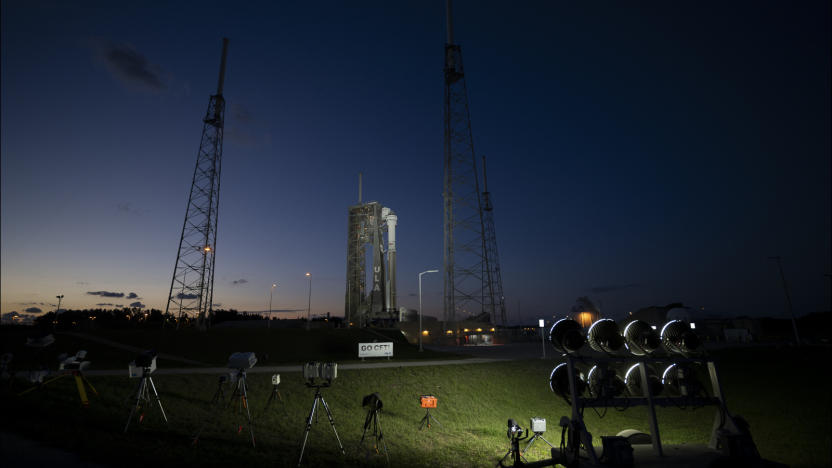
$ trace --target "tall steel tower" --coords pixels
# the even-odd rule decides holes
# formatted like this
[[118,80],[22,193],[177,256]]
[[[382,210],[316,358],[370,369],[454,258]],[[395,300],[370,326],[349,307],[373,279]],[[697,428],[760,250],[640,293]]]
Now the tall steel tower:
[[165,314],[169,312],[177,315],[177,329],[183,317],[196,315],[199,328],[205,328],[209,323],[213,313],[212,308],[218,212],[225,103],[222,93],[224,80],[228,39],[224,37],[217,93],[210,97],[206,114],[189,197]]
[[[507,320],[505,304],[505,299],[503,291],[500,265],[496,239],[496,233],[494,219],[493,207],[488,189],[485,157],[483,155],[482,159],[484,188],[483,195],[483,214],[485,235],[486,255],[490,269],[488,276],[489,281],[491,282],[493,294],[492,298],[495,302],[491,304],[491,309],[500,314],[501,326],[507,326]],[[492,323],[496,323],[496,317],[492,317]]]
[[489,275],[490,270],[485,245],[483,216],[473,144],[466,87],[460,46],[454,44],[451,0],[447,0],[447,42],[445,49],[444,154],[444,320],[450,321],[489,313],[493,322],[493,290]]

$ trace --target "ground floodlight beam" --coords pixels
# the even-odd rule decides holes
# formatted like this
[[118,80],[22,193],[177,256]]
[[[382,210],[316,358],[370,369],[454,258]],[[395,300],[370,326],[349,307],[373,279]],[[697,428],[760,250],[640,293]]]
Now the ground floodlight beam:
[[[645,396],[644,389],[642,385],[641,373],[638,368],[640,364],[636,363],[629,367],[625,374],[624,382],[630,395],[636,397],[640,397]],[[663,384],[651,366],[646,366],[646,373],[651,396],[656,396],[661,394],[663,390]]]
[[584,344],[586,340],[581,331],[581,326],[575,320],[565,318],[559,320],[553,324],[549,332],[549,340],[552,346],[559,352],[566,354],[577,353]]
[[[550,375],[549,384],[551,390],[570,404],[570,392],[568,372],[568,368],[566,363],[561,363],[553,369]],[[586,383],[576,375],[574,381],[576,395],[580,396],[586,391]]]
[[692,330],[687,322],[680,320],[671,320],[665,324],[660,333],[660,338],[662,343],[668,351],[686,356],[695,353],[701,347],[701,341],[695,332]]
[[624,339],[621,334],[618,326],[615,321],[608,319],[600,319],[591,325],[587,334],[587,341],[592,349],[609,354],[613,354],[624,346]]
[[637,356],[642,356],[650,354],[661,346],[661,341],[658,334],[655,329],[645,322],[640,320],[633,320],[625,326],[623,334],[625,342],[625,347],[633,354]]

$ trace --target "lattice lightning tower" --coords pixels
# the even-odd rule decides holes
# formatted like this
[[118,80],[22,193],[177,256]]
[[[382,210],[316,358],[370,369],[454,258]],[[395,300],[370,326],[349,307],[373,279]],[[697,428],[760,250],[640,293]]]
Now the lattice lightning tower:
[[224,80],[228,39],[224,38],[217,93],[210,97],[206,114],[189,197],[165,314],[170,312],[176,314],[178,327],[183,317],[196,316],[199,328],[205,328],[209,323],[213,313],[212,306],[216,247],[222,149],[224,126],[225,101],[222,95]]
[[[499,312],[502,327],[507,325],[507,320],[500,265],[496,239],[496,232],[494,220],[493,207],[488,189],[485,157],[483,155],[482,159],[484,188],[483,195],[483,214],[486,250],[486,256],[490,269],[488,277],[492,285],[493,296],[492,297],[495,302],[491,305],[491,309]],[[496,322],[496,318],[492,318],[492,322]]]
[[453,43],[452,11],[451,1],[447,0],[447,42],[445,50],[444,165],[444,320],[452,321],[486,313],[494,320],[494,296],[485,244],[483,216],[471,128],[466,86],[460,46]]

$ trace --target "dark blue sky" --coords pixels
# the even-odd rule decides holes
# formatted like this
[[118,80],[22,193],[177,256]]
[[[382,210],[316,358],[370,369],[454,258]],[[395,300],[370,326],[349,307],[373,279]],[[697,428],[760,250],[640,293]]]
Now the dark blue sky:
[[[364,195],[394,209],[398,215],[399,304],[416,308],[416,274],[442,263],[442,128],[444,4],[439,0],[404,2],[229,3],[225,2],[2,2],[2,130],[2,312],[54,308],[54,295],[63,293],[66,307],[138,303],[164,309],[208,95],[215,92],[222,36],[230,37],[225,94],[228,103],[214,298],[225,307],[259,311],[268,307],[269,286],[276,280],[275,309],[306,309],[306,271],[313,272],[312,313],[344,312],[347,207],[357,200],[357,172],[364,172]],[[612,317],[649,305],[679,302],[729,315],[783,315],[786,303],[772,255],[781,255],[797,313],[829,309],[830,242],[830,2],[577,2],[487,2],[458,0],[455,4],[455,36],[463,51],[476,152],[487,156],[505,290],[511,319],[565,313],[578,296],[590,295]],[[440,316],[442,278],[431,274],[424,279],[425,313]],[[100,291],[125,294],[121,297],[87,294]]]

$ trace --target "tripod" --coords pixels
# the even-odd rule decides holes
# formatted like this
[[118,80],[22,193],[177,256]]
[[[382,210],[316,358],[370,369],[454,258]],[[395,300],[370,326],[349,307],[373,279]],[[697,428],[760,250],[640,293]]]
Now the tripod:
[[387,461],[388,466],[389,464],[389,455],[386,443],[384,439],[380,423],[379,407],[374,407],[369,410],[364,422],[364,430],[359,445],[362,445],[369,428],[372,427],[372,436],[375,437],[375,443],[373,447],[378,455],[379,452],[379,444],[383,447]]
[[98,393],[92,385],[83,374],[81,368],[72,370],[69,372],[65,372],[55,377],[45,381],[18,394],[18,396],[21,396],[66,376],[72,375],[74,378],[81,403],[85,407],[89,407],[89,398],[88,398],[85,385],[89,387],[97,397]]
[[550,442],[543,437],[543,432],[534,432],[528,443],[522,452],[522,455],[526,455],[525,454],[531,446],[537,439],[541,439],[542,440],[552,448],[555,448]]
[[[509,449],[501,460],[497,464],[498,467],[513,466],[524,466],[522,455],[519,448],[520,442],[529,436],[523,437],[523,430],[519,430],[511,434],[510,439],[510,445]],[[512,465],[505,465],[502,463],[508,459],[512,460]]]
[[[224,398],[224,385],[227,379],[226,375],[221,375],[218,380],[218,385],[216,390],[211,400],[209,405],[212,407],[216,407],[220,406],[222,401]],[[199,429],[192,439],[192,444],[197,445],[199,441],[199,438],[207,423],[206,420]]]
[[[238,405],[238,412],[242,412],[242,409],[245,408],[247,415],[249,430],[253,447],[256,447],[251,416],[247,399],[247,388],[246,373],[244,369],[238,369],[236,376],[236,383],[229,402],[229,407],[236,398],[240,398]],[[242,430],[242,426],[238,426],[238,433]]]
[[264,408],[263,409],[262,414],[265,414],[273,401],[277,400],[283,404],[284,413],[288,416],[286,409],[285,404],[279,391],[279,384],[273,384],[273,389],[271,394]]
[[313,385],[307,384],[307,386],[312,387],[316,389],[314,402],[306,422],[306,426],[304,434],[298,466],[301,465],[308,436],[312,426],[313,417],[315,417],[315,421],[317,422],[316,410],[319,402],[320,401],[325,410],[335,435],[342,454],[346,454],[345,450],[341,442],[336,429],[334,420],[330,410],[321,393],[321,388],[330,386],[328,384],[320,385]]
[[[127,432],[131,421],[136,411],[141,407],[143,403],[150,404],[150,395],[149,390],[151,390],[159,407],[163,418],[167,425],[168,421],[154,383],[150,375],[151,371],[150,367],[143,367],[142,374],[136,393],[135,400],[135,405],[131,411],[126,423],[124,431],[126,433]],[[139,417],[139,424],[144,420],[144,411],[142,411]]]
[[430,412],[430,408],[426,408],[426,412],[425,416],[421,420],[419,429],[422,430],[426,425],[428,429],[431,427],[431,420],[435,422],[441,426],[441,424]]

